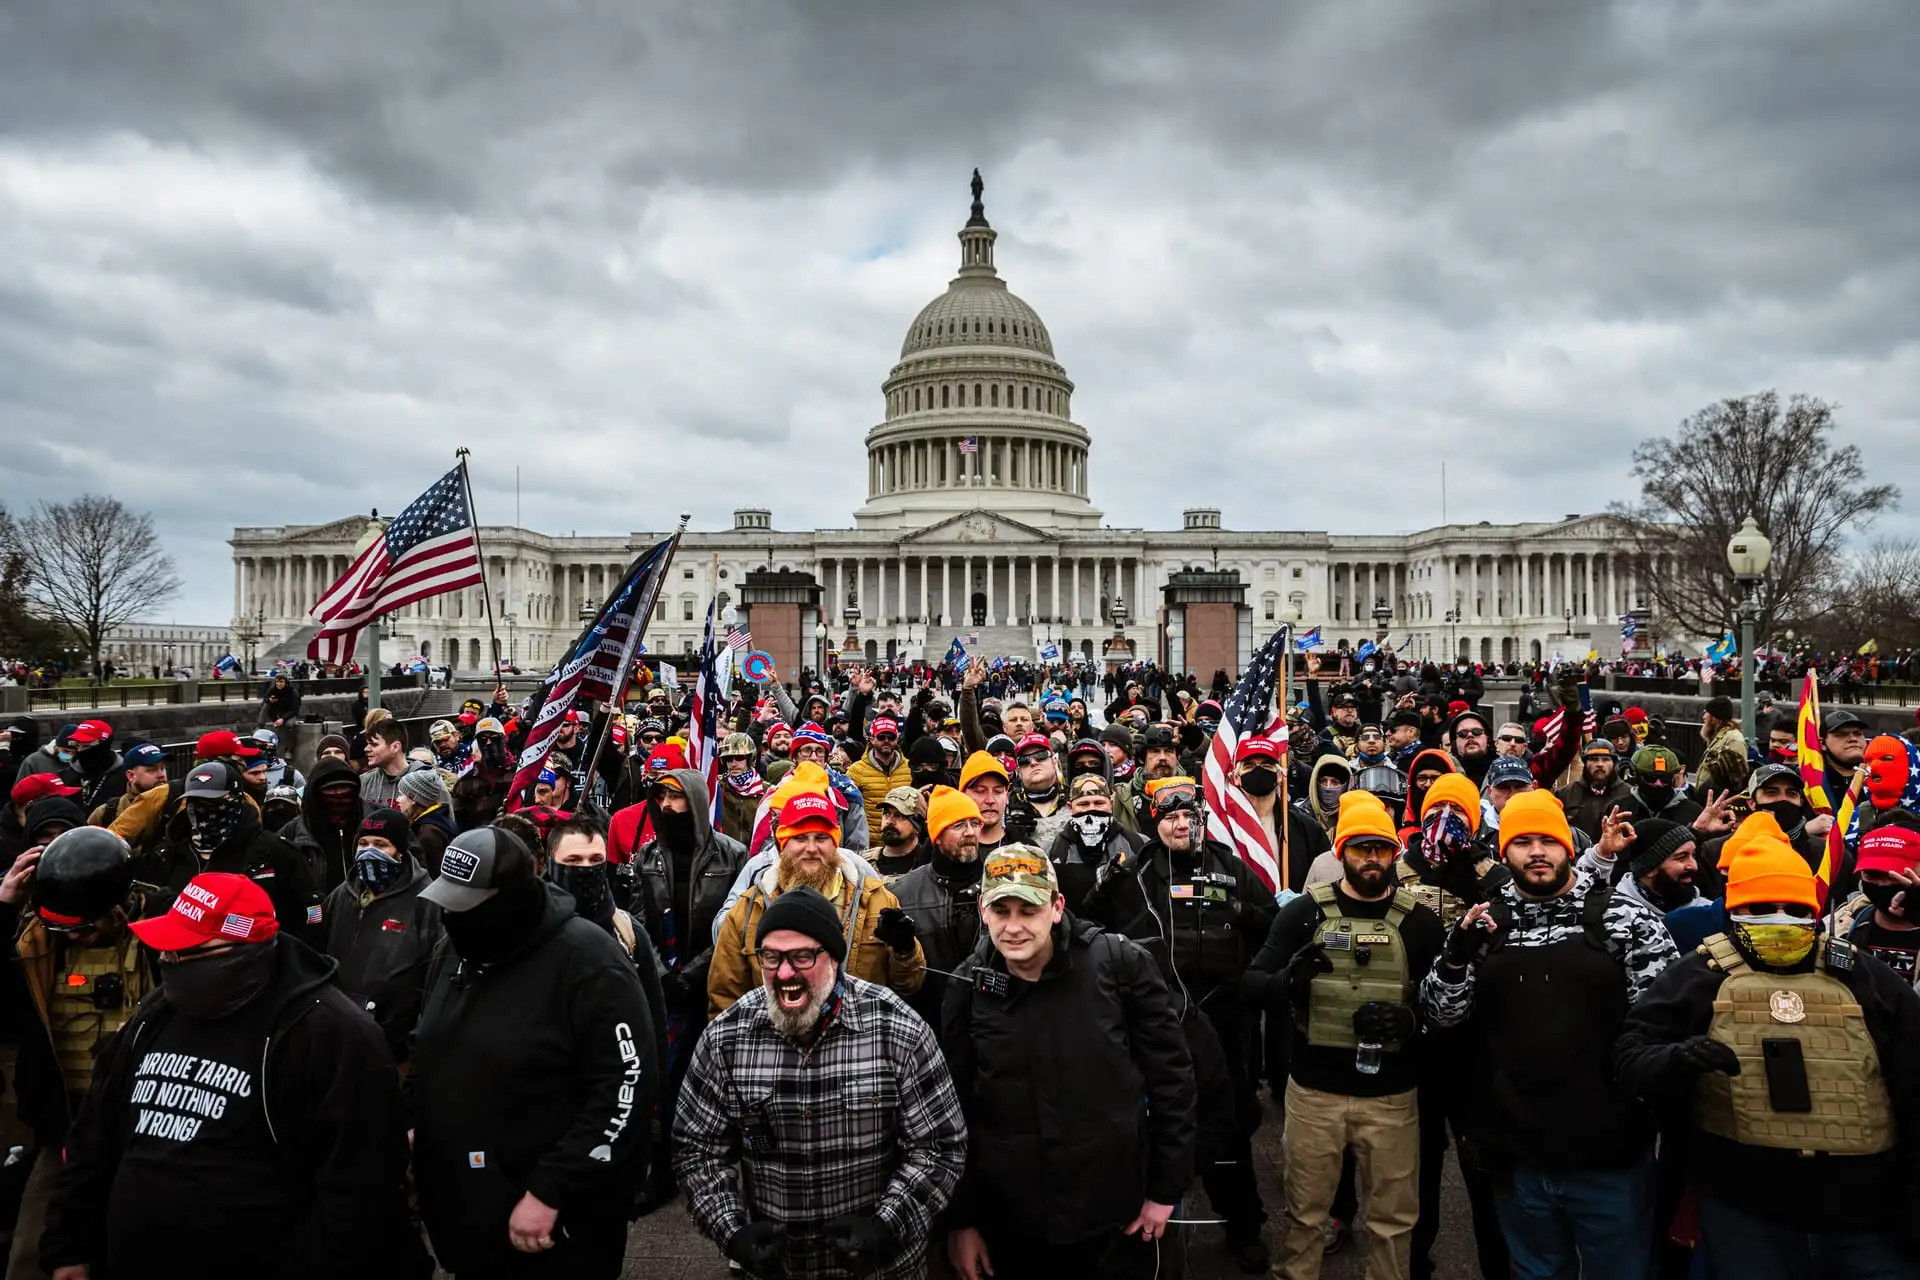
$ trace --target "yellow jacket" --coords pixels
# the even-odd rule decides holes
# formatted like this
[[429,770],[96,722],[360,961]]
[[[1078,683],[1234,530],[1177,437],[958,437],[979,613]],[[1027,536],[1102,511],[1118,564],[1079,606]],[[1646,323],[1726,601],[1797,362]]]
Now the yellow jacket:
[[[852,916],[847,957],[843,971],[857,978],[887,986],[904,997],[917,991],[924,980],[924,955],[917,942],[911,956],[901,957],[873,935],[881,910],[900,905],[881,878],[864,876],[858,864],[843,852],[837,886],[831,895],[844,926]],[[777,892],[778,859],[774,860],[732,906],[723,921],[708,970],[709,1018],[715,1017],[763,981],[755,946],[760,918]]]
[[847,775],[861,790],[870,836],[877,841],[881,828],[880,805],[888,793],[898,787],[911,786],[911,774],[904,751],[896,750],[893,767],[885,772],[874,763],[870,751],[848,767]]

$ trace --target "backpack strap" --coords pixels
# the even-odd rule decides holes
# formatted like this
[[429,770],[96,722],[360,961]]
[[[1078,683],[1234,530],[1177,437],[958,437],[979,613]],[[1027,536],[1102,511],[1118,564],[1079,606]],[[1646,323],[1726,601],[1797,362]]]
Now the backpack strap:
[[1708,957],[1709,965],[1730,977],[1738,976],[1747,972],[1749,967],[1744,957],[1729,937],[1722,932],[1705,938],[1697,950]]
[[1594,948],[1618,959],[1621,948],[1607,932],[1607,908],[1613,901],[1613,886],[1597,879],[1587,890],[1587,896],[1580,904],[1580,931],[1587,935],[1587,940]]
[[1387,923],[1398,930],[1406,917],[1419,903],[1418,897],[1407,887],[1397,887],[1394,892],[1391,904],[1385,918]]

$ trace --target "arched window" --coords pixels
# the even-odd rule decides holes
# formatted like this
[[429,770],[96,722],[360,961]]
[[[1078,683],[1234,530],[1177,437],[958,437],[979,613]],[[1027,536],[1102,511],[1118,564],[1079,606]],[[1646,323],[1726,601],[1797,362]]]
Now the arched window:
[[950,387],[944,383],[942,387],[941,403],[943,408],[950,407]]
[[1021,388],[1021,406],[1022,410],[1030,408],[1029,403],[1028,389],[1024,384]]
[[914,409],[918,411],[921,407],[921,391],[917,386],[914,390]]
[[982,384],[975,384],[974,389],[974,407],[978,408],[983,404],[982,395],[983,388]]
[[999,407],[999,388],[996,383],[991,389],[991,403],[992,407]]

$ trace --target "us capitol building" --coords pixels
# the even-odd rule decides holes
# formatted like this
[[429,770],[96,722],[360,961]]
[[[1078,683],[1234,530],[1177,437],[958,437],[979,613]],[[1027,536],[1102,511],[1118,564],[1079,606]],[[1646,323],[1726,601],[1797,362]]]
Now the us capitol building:
[[[910,321],[898,359],[883,381],[884,418],[867,432],[867,496],[848,529],[780,530],[768,508],[737,509],[728,531],[687,531],[645,637],[649,652],[671,656],[699,646],[708,599],[717,591],[779,663],[783,679],[832,651],[871,660],[943,656],[955,635],[977,653],[1031,656],[1048,644],[1093,661],[1155,658],[1174,668],[1238,667],[1279,622],[1320,629],[1328,647],[1384,637],[1413,656],[1498,661],[1619,650],[1620,615],[1642,604],[1638,565],[1605,515],[1510,525],[1451,525],[1395,535],[1229,529],[1217,508],[1188,508],[1177,530],[1112,527],[1090,501],[1092,434],[1072,417],[1074,386],[1038,313],[1001,278],[977,172],[956,277]],[[516,527],[482,526],[502,651],[523,668],[544,669],[564,649],[637,552],[665,535],[659,531],[563,538]],[[318,526],[236,527],[232,539],[236,639],[262,660],[304,655],[311,604],[346,568],[369,520],[357,514]],[[388,620],[382,661],[418,655],[461,671],[484,672],[487,629],[476,588],[414,604]]]

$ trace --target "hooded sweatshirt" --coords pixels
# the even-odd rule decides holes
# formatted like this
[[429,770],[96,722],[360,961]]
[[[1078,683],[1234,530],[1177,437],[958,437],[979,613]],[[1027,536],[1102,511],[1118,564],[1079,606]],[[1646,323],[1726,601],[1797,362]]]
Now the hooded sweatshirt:
[[1425,791],[1414,792],[1413,777],[1424,768],[1435,768],[1444,773],[1457,773],[1463,770],[1448,752],[1436,748],[1423,750],[1414,756],[1406,773],[1408,784],[1408,795],[1399,824],[1402,829],[1417,828],[1421,825],[1420,805],[1424,801]]
[[358,790],[360,775],[344,761],[329,759],[318,764],[301,799],[301,814],[277,834],[298,850],[311,880],[324,895],[347,879],[352,864],[360,823],[371,809],[363,800],[356,798],[350,819],[344,826],[335,826],[323,813],[321,794],[325,787],[342,782],[352,782]]
[[[690,801],[691,839],[686,850],[673,850],[659,831],[634,855],[642,894],[634,909],[666,967],[683,973],[689,988],[704,993],[711,954],[713,931],[731,887],[746,860],[745,846],[711,827],[709,798],[702,775],[694,769],[668,771]],[[704,998],[689,1002],[704,1020]]]

